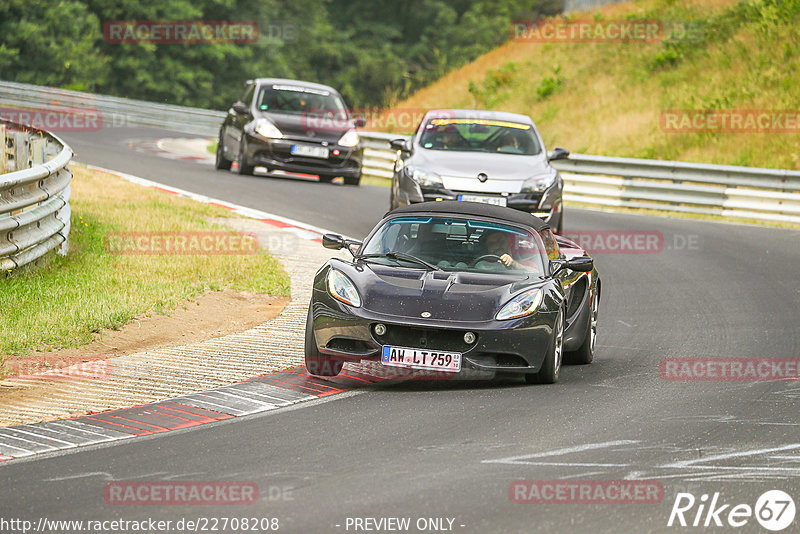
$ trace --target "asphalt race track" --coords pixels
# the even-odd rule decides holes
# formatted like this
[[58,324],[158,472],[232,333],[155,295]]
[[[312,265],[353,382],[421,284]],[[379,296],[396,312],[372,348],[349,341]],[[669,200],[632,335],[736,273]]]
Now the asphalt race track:
[[[520,381],[424,382],[369,386],[284,409],[144,438],[0,464],[0,516],[28,519],[88,519],[279,518],[280,533],[368,532],[366,519],[410,518],[410,532],[452,531],[465,533],[730,531],[727,512],[738,503],[754,507],[762,492],[778,489],[800,498],[800,381],[669,381],[661,377],[660,364],[664,358],[797,358],[800,351],[799,231],[567,209],[566,231],[661,232],[660,252],[594,255],[603,281],[597,356],[593,365],[564,367],[558,385],[529,387]],[[129,150],[125,140],[187,135],[144,129],[113,129],[97,133],[63,134],[79,161],[110,168],[362,238],[388,207],[388,188],[349,187],[282,178],[242,177],[194,162],[170,160]],[[261,497],[254,505],[162,506],[121,506],[104,502],[104,484],[111,481],[248,481],[258,485]],[[615,480],[652,480],[664,485],[660,504],[547,504],[511,503],[508,487],[516,480]],[[720,497],[718,503],[731,505],[720,516],[724,529],[666,526],[678,492]],[[754,516],[736,532],[763,532]],[[688,522],[695,521],[697,505],[685,514]],[[799,532],[800,519],[784,532]],[[441,522],[417,521],[429,518],[446,518]]]

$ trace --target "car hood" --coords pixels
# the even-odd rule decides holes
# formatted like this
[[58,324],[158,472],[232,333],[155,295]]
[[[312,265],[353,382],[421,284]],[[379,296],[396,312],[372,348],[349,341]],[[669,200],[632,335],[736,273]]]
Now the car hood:
[[492,321],[501,306],[522,289],[532,286],[541,280],[527,275],[498,273],[494,274],[435,271],[420,269],[392,267],[371,263],[359,263],[358,266],[349,266],[345,269],[338,267],[355,282],[361,297],[363,309],[374,313],[390,315],[400,318],[421,319],[423,311],[429,313],[431,317],[424,317],[436,321]]
[[[441,176],[445,188],[458,191],[519,193],[523,182],[531,177],[542,177],[552,175],[556,171],[549,165],[545,152],[532,156],[478,152],[458,152],[418,149],[407,163],[425,170],[435,172]],[[477,178],[481,173],[486,174],[488,178],[484,183]]]
[[330,143],[336,143],[344,133],[353,128],[352,121],[341,119],[336,120],[313,117],[305,115],[293,115],[274,113],[267,113],[259,112],[254,119],[265,118],[273,122],[280,131],[288,138],[295,138],[306,139],[310,141],[326,141]]

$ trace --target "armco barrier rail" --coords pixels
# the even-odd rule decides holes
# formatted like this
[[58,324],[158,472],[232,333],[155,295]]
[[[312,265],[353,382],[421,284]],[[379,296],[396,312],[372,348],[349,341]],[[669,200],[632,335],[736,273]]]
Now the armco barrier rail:
[[[714,214],[730,217],[799,223],[800,219],[800,171],[755,168],[572,154],[569,159],[554,162],[565,180],[565,200],[613,207],[617,206],[702,214]],[[0,115],[4,107],[38,110],[52,110],[56,113],[94,111],[102,118],[102,127],[140,125],[216,137],[225,112],[151,103],[121,98],[0,81]],[[363,176],[381,179],[391,179],[396,155],[389,147],[389,140],[405,136],[372,132],[360,132],[365,148]]]
[[[553,165],[560,171],[565,183],[564,199],[568,201],[614,207],[646,208],[661,211],[719,215],[728,217],[800,223],[800,171],[758,168],[572,154],[569,159],[553,161]],[[366,147],[363,174],[375,178],[391,178],[397,153],[388,146],[391,139],[408,137],[393,134],[362,132],[361,137]]]
[[0,156],[0,271],[7,272],[34,261],[57,247],[62,255],[67,253],[71,213],[69,203],[71,174],[68,164],[72,156],[72,150],[59,139],[51,134],[30,129],[25,126],[0,120],[0,145],[2,149]]
[[[13,120],[15,115],[21,115],[24,119],[26,111],[38,112],[43,122],[41,127],[48,129],[48,120],[57,120],[62,117],[78,117],[85,123],[81,127],[89,130],[127,126],[139,126],[154,127],[212,137],[216,137],[225,116],[225,112],[147,102],[123,98],[4,81],[0,81],[0,116],[5,112]],[[73,127],[67,119],[68,127]]]

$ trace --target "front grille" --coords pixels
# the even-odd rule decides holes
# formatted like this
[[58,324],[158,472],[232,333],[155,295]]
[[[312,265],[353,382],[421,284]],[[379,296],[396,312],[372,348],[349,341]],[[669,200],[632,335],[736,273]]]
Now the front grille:
[[463,338],[466,331],[454,330],[432,329],[399,325],[387,325],[387,332],[382,336],[373,335],[378,342],[384,345],[402,346],[413,348],[427,348],[444,351],[465,352],[475,344],[468,345]]

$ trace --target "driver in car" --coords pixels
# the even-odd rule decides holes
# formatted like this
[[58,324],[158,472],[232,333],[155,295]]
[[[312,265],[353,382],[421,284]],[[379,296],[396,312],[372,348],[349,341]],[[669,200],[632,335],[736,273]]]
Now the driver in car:
[[507,232],[500,230],[490,230],[486,236],[484,242],[488,253],[499,257],[498,261],[508,268],[513,269],[533,271],[538,271],[536,264],[525,261],[519,261],[513,258],[509,251],[509,241],[513,236]]

